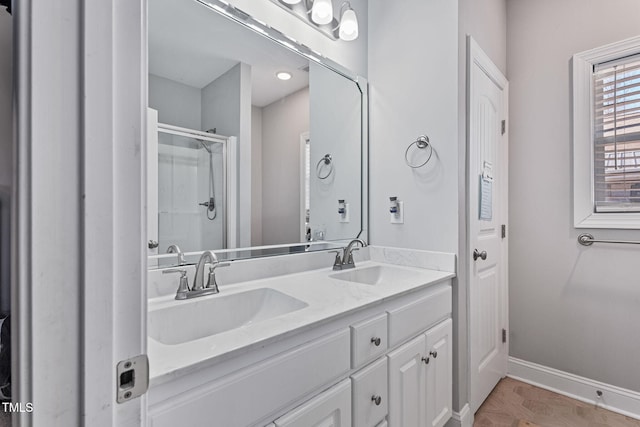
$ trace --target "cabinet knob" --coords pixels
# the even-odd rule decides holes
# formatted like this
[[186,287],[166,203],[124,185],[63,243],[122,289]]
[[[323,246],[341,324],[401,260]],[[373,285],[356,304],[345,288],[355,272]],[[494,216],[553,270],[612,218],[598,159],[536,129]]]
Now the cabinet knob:
[[371,343],[372,343],[376,346],[380,346],[381,342],[381,338],[377,337],[372,337],[371,339]]
[[421,359],[425,364],[429,364],[430,358],[428,357],[422,357],[422,359]]
[[434,359],[437,358],[438,353],[436,352],[438,351],[432,351],[429,353]]
[[381,396],[377,395],[373,395],[371,398],[371,401],[375,403],[375,405],[379,406],[381,404],[382,400]]

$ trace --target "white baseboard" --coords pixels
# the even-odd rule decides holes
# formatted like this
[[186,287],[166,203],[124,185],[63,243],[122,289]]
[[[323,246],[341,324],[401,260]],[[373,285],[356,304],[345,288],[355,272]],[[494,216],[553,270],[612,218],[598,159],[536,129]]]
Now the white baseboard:
[[[600,382],[516,358],[509,357],[508,376],[515,379],[561,394],[580,401],[593,404],[598,406],[640,420],[640,393]],[[597,396],[597,390],[602,392],[601,398]]]
[[465,404],[463,408],[458,412],[454,411],[451,418],[446,425],[446,427],[473,427],[473,415],[468,404]]

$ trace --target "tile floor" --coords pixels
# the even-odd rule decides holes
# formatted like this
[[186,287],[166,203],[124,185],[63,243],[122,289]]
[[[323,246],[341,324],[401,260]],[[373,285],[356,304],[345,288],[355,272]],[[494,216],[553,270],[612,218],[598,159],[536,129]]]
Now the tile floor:
[[505,378],[499,383],[476,413],[474,427],[640,427],[640,420],[634,419],[536,387],[510,378]]

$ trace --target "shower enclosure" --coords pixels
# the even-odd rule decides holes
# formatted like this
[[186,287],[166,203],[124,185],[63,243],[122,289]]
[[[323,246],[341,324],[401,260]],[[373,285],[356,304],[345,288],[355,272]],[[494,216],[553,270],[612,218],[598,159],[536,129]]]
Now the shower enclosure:
[[[212,133],[216,130],[205,132],[164,124],[157,122],[155,135],[158,139],[150,138],[150,160],[154,155],[157,172],[149,171],[149,181],[155,174],[157,201],[149,203],[150,221],[153,221],[153,209],[157,206],[157,225],[150,224],[150,233],[156,228],[156,241],[151,236],[149,242],[150,254],[164,254],[170,245],[178,245],[183,252],[193,252],[208,249],[221,249],[230,247],[228,232],[229,224],[228,195],[229,189],[228,170],[229,148],[234,139]],[[150,181],[149,192],[153,191],[154,183]]]

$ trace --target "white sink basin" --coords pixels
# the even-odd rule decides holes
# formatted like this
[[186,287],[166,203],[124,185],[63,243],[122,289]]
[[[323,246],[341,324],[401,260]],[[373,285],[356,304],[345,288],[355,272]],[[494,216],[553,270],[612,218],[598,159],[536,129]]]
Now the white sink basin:
[[387,283],[392,284],[399,281],[420,281],[422,277],[420,273],[400,268],[385,266],[370,266],[372,267],[358,268],[354,269],[332,274],[329,277],[340,280],[369,285],[376,285],[382,283]]
[[151,338],[164,344],[175,345],[214,335],[305,308],[307,304],[295,298],[270,288],[261,288],[243,292],[226,295],[222,292],[214,296],[197,298],[166,307],[150,311],[148,318],[148,333]]

